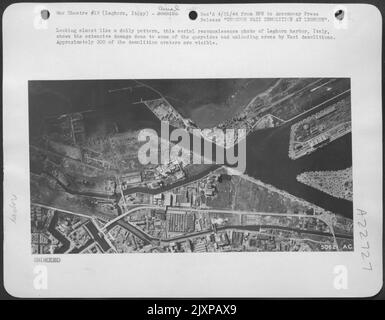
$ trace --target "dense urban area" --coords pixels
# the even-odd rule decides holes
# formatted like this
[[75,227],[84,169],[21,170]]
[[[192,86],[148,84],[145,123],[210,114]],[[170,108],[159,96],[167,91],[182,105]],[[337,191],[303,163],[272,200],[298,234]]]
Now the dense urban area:
[[[76,111],[76,105],[69,112],[46,116],[30,139],[31,234],[33,254],[158,252],[163,253],[191,252],[326,251],[353,251],[353,222],[351,217],[341,215],[245,173],[236,175],[233,169],[225,164],[195,164],[171,159],[166,163],[144,165],[138,161],[138,151],[143,142],[138,141],[139,127],[123,130],[94,108]],[[176,107],[169,95],[156,88],[150,81],[134,81],[131,87],[110,89],[110,93],[143,89],[153,92],[151,98],[141,97],[134,103],[150,111],[159,121],[166,121],[173,127],[185,130],[190,134],[198,129],[203,140],[228,148],[239,143],[240,136],[230,142],[213,140],[209,129],[246,129],[246,134],[242,139],[256,131],[275,130],[285,125],[290,127],[290,134],[287,138],[287,156],[290,161],[299,161],[316,153],[322,153],[324,148],[349,133],[351,129],[350,80],[340,78],[281,78],[266,82],[265,87],[259,90],[253,79],[245,79],[236,86],[225,102],[224,115],[217,115],[210,103],[187,115]],[[315,189],[329,196],[349,202],[353,202],[352,167],[332,170],[303,171],[296,180],[311,190]]]

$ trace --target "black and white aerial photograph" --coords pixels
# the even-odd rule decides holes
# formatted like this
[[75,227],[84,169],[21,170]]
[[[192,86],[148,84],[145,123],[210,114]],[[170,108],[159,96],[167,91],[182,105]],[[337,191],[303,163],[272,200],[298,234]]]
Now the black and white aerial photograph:
[[126,299],[134,301],[125,310],[140,314],[146,320],[209,318],[213,316],[244,320],[259,311],[255,300],[312,299],[383,299],[383,123],[382,60],[383,14],[375,5],[362,3],[226,3],[98,3],[70,2],[18,3],[7,8],[3,15],[3,226],[3,296],[7,299]]
[[349,78],[252,78],[248,79],[178,79],[29,81],[30,186],[31,206],[31,249],[33,254],[112,253],[180,253],[251,252],[353,251],[353,205],[351,120],[351,94]]

